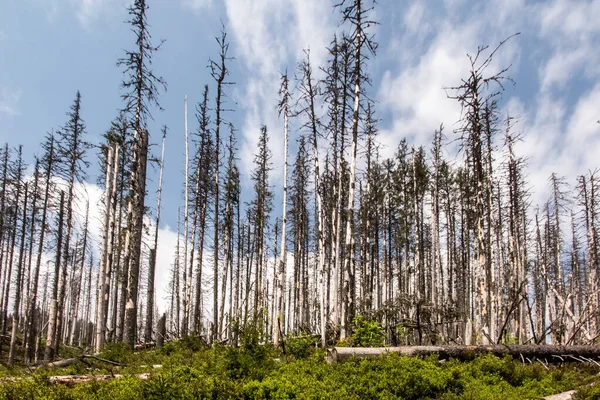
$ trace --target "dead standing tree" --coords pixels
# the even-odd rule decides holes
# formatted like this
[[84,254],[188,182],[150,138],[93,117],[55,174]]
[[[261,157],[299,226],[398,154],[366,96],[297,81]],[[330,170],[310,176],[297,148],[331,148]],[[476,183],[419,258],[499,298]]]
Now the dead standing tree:
[[129,114],[134,131],[133,136],[133,154],[130,173],[131,173],[127,213],[127,220],[126,253],[125,260],[129,265],[127,279],[125,322],[125,341],[132,350],[136,340],[138,302],[138,286],[141,255],[143,223],[146,186],[146,165],[148,153],[148,132],[146,128],[147,120],[151,116],[149,108],[153,106],[160,108],[158,101],[158,87],[166,88],[166,82],[160,77],[155,75],[151,70],[153,54],[157,51],[162,43],[157,46],[151,45],[151,36],[148,29],[147,14],[148,7],[145,0],[137,0],[127,9],[131,18],[128,22],[131,26],[136,38],[136,50],[125,52],[125,57],[118,60],[117,65],[124,67],[125,78],[121,85],[124,91],[122,97],[125,102],[124,110]]
[[367,30],[374,22],[368,19],[368,13],[372,8],[364,8],[364,0],[344,0],[335,6],[341,8],[344,22],[348,22],[351,26],[351,33],[348,40],[353,43],[354,59],[353,81],[354,87],[354,101],[351,131],[352,137],[350,156],[350,175],[347,208],[344,272],[344,282],[342,292],[342,314],[341,339],[345,338],[349,333],[350,324],[353,314],[355,300],[351,286],[354,282],[353,273],[353,228],[357,154],[358,146],[358,136],[361,102],[365,84],[368,80],[365,70],[365,66],[367,59],[367,53],[375,54],[378,45],[373,41],[373,37],[368,34]]
[[[483,58],[489,46],[479,47],[475,56],[468,56],[470,64],[469,77],[458,86],[447,88],[449,98],[457,100],[462,108],[461,127],[458,131],[461,137],[461,146],[466,155],[467,178],[472,181],[471,202],[474,206],[473,212],[476,243],[473,275],[474,283],[473,287],[474,299],[473,303],[475,320],[473,326],[475,332],[482,332],[485,337],[484,342],[490,339],[491,327],[495,320],[492,310],[493,297],[492,284],[492,269],[490,232],[491,228],[488,215],[491,211],[488,196],[490,177],[485,153],[486,137],[485,114],[504,90],[503,82],[510,79],[505,76],[510,66],[490,75],[486,75],[495,54],[510,37],[501,42],[487,57]],[[465,337],[470,337],[470,333],[466,333]]]

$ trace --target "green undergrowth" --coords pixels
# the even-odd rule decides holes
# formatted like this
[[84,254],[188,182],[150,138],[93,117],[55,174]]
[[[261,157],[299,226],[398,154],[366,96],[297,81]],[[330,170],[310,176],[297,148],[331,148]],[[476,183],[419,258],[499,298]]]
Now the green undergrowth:
[[[258,344],[258,337],[250,335],[242,338],[238,348],[222,346],[209,348],[193,337],[166,344],[162,349],[132,353],[121,345],[109,346],[100,357],[121,363],[120,368],[89,359],[90,366],[80,363],[64,369],[42,369],[33,371],[9,371],[27,378],[16,382],[0,383],[0,399],[278,399],[533,399],[585,386],[579,398],[600,398],[600,390],[593,384],[599,369],[588,365],[574,364],[547,367],[539,363],[524,365],[509,358],[500,359],[491,355],[481,356],[470,362],[450,360],[443,362],[436,357],[412,358],[391,354],[374,359],[352,359],[344,363],[329,365],[325,363],[325,352],[314,348],[314,339],[307,335],[286,338],[286,355],[270,346]],[[126,377],[103,382],[91,382],[70,387],[48,383],[48,376],[68,374],[120,374]],[[151,372],[151,379],[146,381],[137,378],[135,374]]]

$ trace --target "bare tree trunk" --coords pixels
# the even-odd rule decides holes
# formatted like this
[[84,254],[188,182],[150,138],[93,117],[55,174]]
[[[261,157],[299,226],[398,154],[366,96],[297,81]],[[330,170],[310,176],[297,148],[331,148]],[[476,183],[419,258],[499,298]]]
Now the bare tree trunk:
[[[47,211],[50,192],[50,180],[52,172],[52,168],[54,147],[54,139],[51,135],[48,150],[49,156],[46,167],[45,191],[43,200],[42,215],[40,223],[40,229],[36,261],[29,293],[28,294],[28,304],[26,311],[25,323],[27,334],[25,338],[24,351],[24,361],[29,364],[33,361],[34,357],[33,353],[35,336],[34,332],[37,304],[37,296],[42,253],[43,253],[44,241],[46,230]],[[38,174],[36,170],[35,180],[37,185]],[[35,204],[35,196],[34,198],[34,206]]]
[[26,182],[24,186],[24,197],[21,236],[20,241],[19,258],[17,264],[16,291],[13,305],[12,328],[8,361],[9,365],[14,365],[17,340],[17,333],[19,322],[19,317],[21,294],[21,281],[23,277],[24,263],[25,241],[27,225],[27,214],[28,192],[28,183]]
[[[74,279],[72,282],[72,298],[70,314],[70,325],[68,331],[68,341],[70,346],[74,345],[76,326],[77,326],[82,286],[83,282],[83,273],[86,259],[85,258],[87,246],[89,219],[89,199],[86,203],[86,210],[85,221],[83,229],[84,236],[82,246],[82,257],[80,263],[80,268],[76,269],[77,262],[74,257],[73,264],[74,262]],[[79,276],[75,276],[75,271],[78,271]]]
[[284,160],[283,183],[283,196],[281,234],[281,252],[280,256],[277,280],[278,286],[276,291],[277,295],[276,303],[274,308],[276,317],[273,339],[275,346],[279,345],[280,332],[285,335],[286,331],[285,308],[286,280],[287,245],[286,241],[287,223],[287,196],[288,144],[288,116],[289,112],[288,105],[289,96],[287,74],[282,76],[282,82],[280,90],[280,94],[282,98],[279,108],[280,115],[283,112],[284,122]]
[[347,208],[344,272],[343,305],[342,310],[343,314],[341,330],[341,339],[346,338],[350,332],[350,324],[354,307],[353,288],[352,287],[354,278],[352,268],[353,268],[354,242],[353,226],[354,214],[354,204],[356,180],[356,170],[358,143],[358,131],[361,96],[361,87],[364,77],[362,71],[362,49],[365,44],[368,44],[366,38],[363,37],[363,17],[362,0],[353,0],[353,15],[348,15],[344,18],[350,19],[352,24],[355,29],[354,81],[354,99],[352,123],[352,141],[350,155],[350,173]]
[[140,269],[143,226],[145,192],[146,182],[146,168],[148,149],[148,134],[147,130],[143,129],[140,131],[136,131],[136,138],[134,139],[133,160],[133,170],[131,188],[131,198],[128,207],[128,219],[130,222],[127,236],[129,239],[129,269],[127,279],[127,294],[125,312],[125,342],[133,350],[136,340],[138,301],[138,293],[139,273]]
[[218,275],[219,263],[219,231],[220,223],[219,219],[220,187],[219,175],[220,167],[220,127],[222,120],[221,114],[223,110],[223,85],[228,84],[225,79],[228,74],[228,70],[226,67],[227,54],[229,45],[226,41],[226,33],[222,30],[221,37],[216,39],[220,47],[219,63],[215,62],[210,62],[211,74],[217,84],[217,93],[215,109],[215,132],[214,177],[214,218],[213,222],[214,226],[214,233],[213,280],[213,335],[212,340],[218,340],[220,332],[218,332],[219,321],[218,294],[219,287],[218,285],[219,279]]
[[99,270],[99,280],[100,284],[97,289],[98,295],[97,294],[96,330],[95,351],[99,352],[104,345],[106,337],[106,327],[110,281],[109,259],[110,255],[109,247],[110,243],[110,225],[112,210],[111,204],[113,187],[112,180],[113,170],[112,172],[113,165],[117,164],[114,160],[118,159],[118,148],[109,143],[107,150],[104,202],[105,200],[105,210],[103,230],[103,239],[102,252]]
[[[22,146],[19,145],[17,165],[17,173],[15,185],[16,187],[16,193],[14,201],[15,207],[12,217],[14,221],[11,230],[9,246],[7,246],[8,251],[7,268],[4,278],[6,282],[5,286],[3,286],[3,295],[1,327],[2,334],[6,334],[7,330],[8,308],[9,298],[12,279],[12,273],[14,262],[14,256],[15,244],[17,232],[18,206],[21,194],[22,176]],[[6,210],[0,210],[4,214]]]
[[45,350],[44,355],[44,361],[53,361],[55,354],[55,343],[57,340],[57,332],[56,328],[57,318],[57,313],[59,286],[60,264],[62,253],[63,226],[64,212],[64,199],[65,195],[64,191],[61,191],[59,207],[59,216],[57,234],[57,239],[55,263],[52,291],[50,303],[49,315]]
[[161,153],[157,199],[157,210],[155,222],[154,243],[153,247],[150,252],[150,259],[148,273],[148,289],[145,327],[144,340],[148,342],[152,341],[154,306],[154,287],[156,263],[158,239],[159,228],[161,208],[161,200],[163,177],[166,129],[164,129],[161,149]]
[[184,250],[183,263],[184,267],[183,274],[183,291],[184,295],[183,304],[184,313],[183,318],[182,330],[181,335],[186,336],[188,332],[190,309],[192,282],[192,269],[190,265],[189,278],[189,285],[187,275],[189,231],[188,219],[189,213],[189,195],[188,191],[189,185],[189,167],[188,124],[187,101],[187,94],[184,98],[184,136],[185,144],[184,191],[184,219],[183,223],[184,235]]

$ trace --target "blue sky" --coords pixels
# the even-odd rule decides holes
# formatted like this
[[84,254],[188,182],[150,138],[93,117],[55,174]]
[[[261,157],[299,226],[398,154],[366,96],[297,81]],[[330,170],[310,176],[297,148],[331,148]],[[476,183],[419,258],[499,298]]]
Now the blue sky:
[[[516,128],[525,135],[517,150],[529,159],[529,179],[537,202],[544,202],[548,177],[552,171],[565,176],[573,185],[575,176],[600,166],[600,79],[600,0],[554,0],[540,1],[506,0],[473,1],[465,0],[415,1],[379,0],[371,17],[380,24],[372,28],[381,47],[370,65],[372,84],[369,93],[376,102],[383,156],[391,156],[401,138],[406,137],[409,143],[429,145],[433,131],[443,122],[450,137],[461,112],[456,103],[446,98],[443,87],[456,85],[468,72],[467,53],[473,54],[479,45],[497,45],[499,41],[519,31],[521,35],[510,40],[497,55],[491,69],[512,65],[509,74],[517,84],[507,86],[502,105],[504,110],[521,117]],[[168,124],[164,201],[165,240],[172,240],[177,208],[181,203],[183,160],[183,98],[187,93],[190,105],[190,130],[196,127],[192,106],[200,100],[204,83],[212,84],[206,65],[210,57],[216,58],[219,52],[215,39],[224,23],[231,45],[230,78],[237,84],[229,89],[229,106],[236,111],[227,115],[238,130],[242,174],[248,178],[260,126],[265,123],[270,130],[275,169],[272,175],[276,193],[281,191],[282,125],[275,110],[280,71],[293,71],[305,48],[310,48],[315,69],[327,59],[326,47],[339,27],[339,15],[332,7],[336,0],[148,0],[150,29],[156,44],[162,38],[167,40],[154,59],[154,71],[166,79],[169,88],[159,97],[164,111],[153,110],[154,122],[150,124],[152,143],[160,143],[159,125]],[[125,0],[0,0],[0,141],[23,146],[30,163],[45,133],[64,124],[77,90],[82,91],[82,111],[91,142],[97,142],[121,106],[119,84],[122,75],[115,62],[133,42],[126,20]],[[95,168],[90,168],[90,181],[96,181]],[[158,173],[150,170],[155,185]],[[153,191],[148,204],[154,205]]]

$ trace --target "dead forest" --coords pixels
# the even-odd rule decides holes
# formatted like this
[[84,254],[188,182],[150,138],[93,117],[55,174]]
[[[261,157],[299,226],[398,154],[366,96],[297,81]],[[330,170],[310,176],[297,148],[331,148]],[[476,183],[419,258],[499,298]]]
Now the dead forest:
[[[277,108],[280,118],[279,126],[262,126],[251,172],[240,170],[236,128],[229,120],[233,104],[225,102],[236,77],[229,72],[234,59],[225,28],[215,37],[219,52],[209,57],[211,80],[197,90],[199,104],[186,104],[185,133],[153,128],[166,82],[152,68],[152,58],[162,45],[151,38],[145,0],[135,0],[128,10],[132,36],[116,66],[123,72],[119,115],[108,123],[102,142],[90,143],[85,123],[85,93],[77,93],[61,127],[51,127],[34,160],[25,160],[19,143],[7,143],[0,148],[0,356],[1,362],[34,364],[59,359],[63,348],[78,347],[95,353],[108,344],[122,342],[133,348],[192,335],[201,337],[208,343],[237,344],[242,327],[253,325],[263,341],[280,345],[288,336],[302,333],[317,336],[322,347],[349,343],[357,316],[382,324],[386,346],[487,344],[592,345],[600,335],[599,246],[598,241],[600,172],[582,170],[580,176],[562,177],[559,165],[547,181],[549,197],[544,204],[532,204],[527,162],[516,150],[523,133],[517,117],[503,112],[503,88],[518,83],[510,80],[510,65],[497,66],[494,57],[505,42],[477,48],[465,59],[463,80],[447,84],[447,101],[461,105],[461,121],[440,121],[429,147],[416,147],[404,140],[391,144],[397,150],[390,160],[379,155],[377,103],[370,90],[369,62],[377,55],[372,16],[375,4],[368,0],[341,0],[335,7],[343,33],[330,39],[327,65],[312,65],[308,49],[304,60],[282,75]],[[164,146],[185,136],[184,185],[180,204],[161,205],[163,165],[179,161],[164,159]],[[177,213],[178,243],[171,265],[158,265],[159,227],[165,212]],[[99,203],[91,203],[77,190],[78,184],[95,180],[104,192]],[[273,181],[272,152],[284,153],[283,181]],[[156,270],[170,270],[169,293],[156,293]],[[100,215],[101,231],[92,232],[91,215]],[[269,138],[283,137],[284,148],[272,148]],[[159,311],[156,298],[166,296],[167,309]],[[91,164],[98,165],[99,177],[87,175]],[[158,192],[147,190],[149,178],[158,183]],[[242,190],[242,179],[251,181],[251,191]],[[315,79],[315,71],[324,71],[325,79]]]

